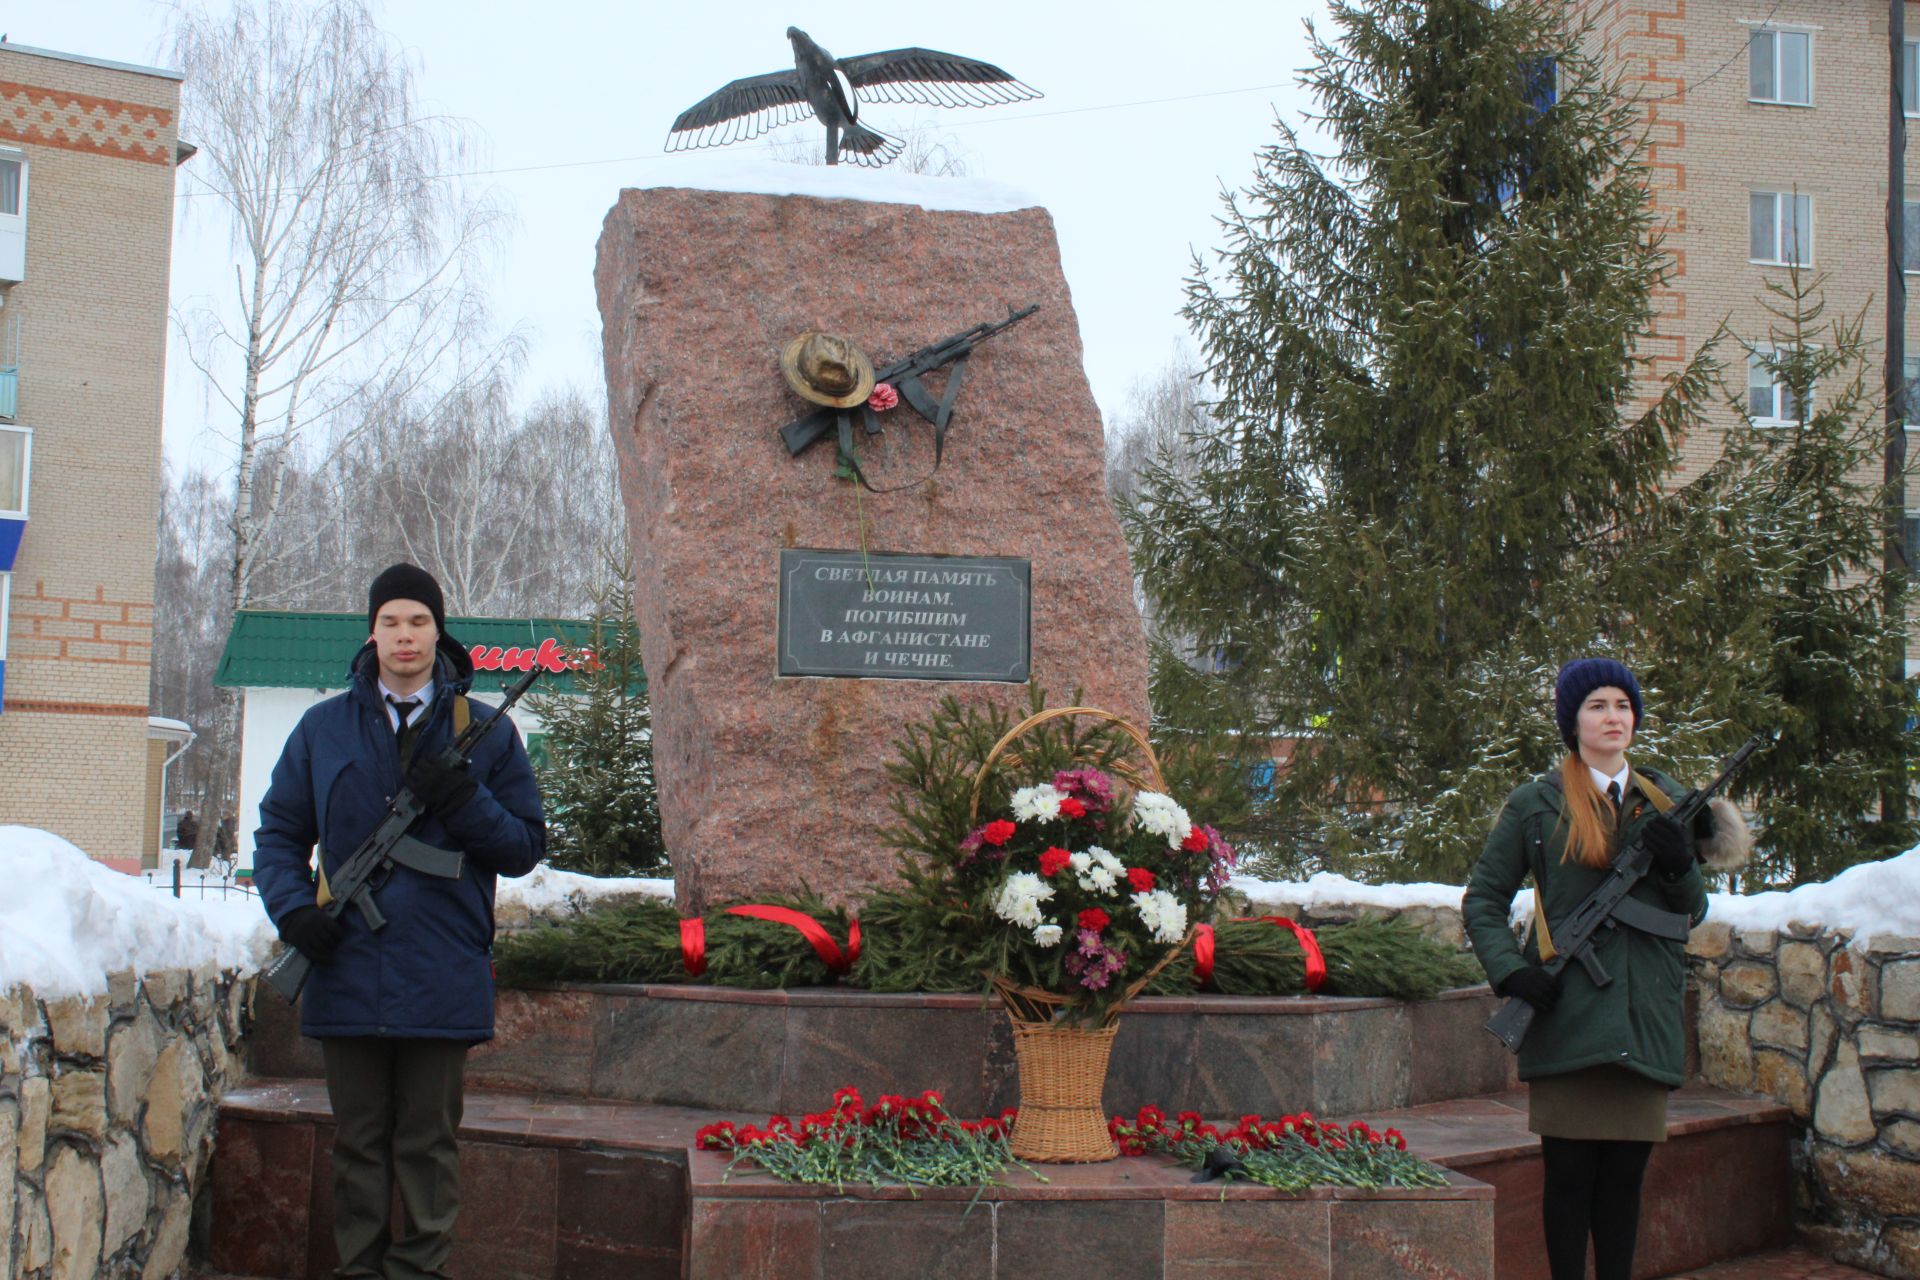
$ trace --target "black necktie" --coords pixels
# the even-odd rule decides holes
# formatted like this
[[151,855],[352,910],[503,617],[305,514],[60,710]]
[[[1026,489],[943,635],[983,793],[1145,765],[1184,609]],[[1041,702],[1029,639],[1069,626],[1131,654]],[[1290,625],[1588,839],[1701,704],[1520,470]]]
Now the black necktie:
[[404,738],[412,715],[421,705],[420,700],[416,698],[397,700],[389,694],[385,699],[393,709],[397,717],[395,732],[396,738]]
[[1607,795],[1617,818],[1621,805],[1621,789],[1618,781],[1610,781],[1607,790]]

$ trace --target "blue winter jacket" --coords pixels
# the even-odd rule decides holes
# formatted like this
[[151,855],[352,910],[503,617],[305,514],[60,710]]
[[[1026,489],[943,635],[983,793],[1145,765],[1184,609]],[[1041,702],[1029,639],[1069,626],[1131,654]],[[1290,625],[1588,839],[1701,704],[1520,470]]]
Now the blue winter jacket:
[[[329,963],[315,965],[302,994],[301,1028],[306,1035],[444,1038],[477,1042],[491,1038],[495,1024],[491,950],[496,877],[528,874],[544,855],[545,827],[536,781],[518,734],[510,723],[488,733],[470,757],[476,795],[445,824],[429,813],[416,822],[410,833],[431,845],[466,853],[459,879],[435,878],[397,865],[375,896],[389,924],[373,933],[356,909],[344,913],[345,938]],[[256,833],[255,879],[269,915],[277,925],[289,911],[317,902],[310,855],[317,844],[330,877],[382,820],[403,776],[396,738],[379,692],[375,649],[370,641],[351,662],[351,687],[307,710],[285,745],[260,808],[261,825]],[[435,692],[416,750],[432,752],[452,743],[452,697],[471,688],[474,667],[467,653],[443,634],[436,653]],[[474,720],[496,713],[475,699],[468,702]]]

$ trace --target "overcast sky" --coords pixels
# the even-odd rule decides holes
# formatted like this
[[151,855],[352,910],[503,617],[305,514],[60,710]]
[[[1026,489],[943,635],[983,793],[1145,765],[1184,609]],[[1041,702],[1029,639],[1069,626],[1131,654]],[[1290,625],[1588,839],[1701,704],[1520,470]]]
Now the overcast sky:
[[[1088,376],[1105,415],[1121,410],[1133,382],[1164,367],[1187,330],[1177,315],[1192,254],[1216,248],[1220,189],[1248,181],[1256,151],[1273,139],[1276,113],[1298,124],[1309,101],[1294,81],[1307,60],[1304,20],[1323,14],[1322,0],[1111,0],[1103,5],[981,0],[939,6],[847,0],[809,6],[801,0],[691,0],[687,3],[467,0],[375,0],[382,24],[415,58],[428,107],[469,121],[515,223],[490,272],[492,308],[503,325],[521,324],[531,338],[524,390],[571,384],[601,394],[599,324],[591,281],[601,221],[622,185],[653,184],[687,157],[661,151],[671,120],[731,78],[792,67],[785,26],[796,23],[838,57],[913,44],[990,60],[1045,93],[1043,100],[977,110],[940,110],[874,104],[862,117],[885,131],[923,121],[961,150],[972,174],[1023,187],[1052,212],[1085,343]],[[68,0],[13,7],[1,24],[12,42],[147,65],[164,64],[167,9],[151,0]],[[229,450],[209,428],[225,410],[205,395],[176,341],[170,363],[166,449],[176,463],[225,464]],[[232,261],[210,200],[182,194],[172,284],[176,305],[231,279]],[[824,132],[810,121],[772,134],[819,146]]]

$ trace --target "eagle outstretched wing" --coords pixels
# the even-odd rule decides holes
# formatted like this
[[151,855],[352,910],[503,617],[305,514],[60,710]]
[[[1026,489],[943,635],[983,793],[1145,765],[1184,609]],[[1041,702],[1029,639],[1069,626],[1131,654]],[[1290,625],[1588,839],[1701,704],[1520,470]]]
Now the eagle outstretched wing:
[[804,97],[796,70],[786,70],[734,80],[680,114],[671,127],[665,150],[670,152],[721,145],[751,139],[780,126],[809,118],[814,113]]
[[840,59],[837,63],[863,100],[951,107],[978,107],[1036,99],[1043,95],[991,63],[939,51],[910,47]]

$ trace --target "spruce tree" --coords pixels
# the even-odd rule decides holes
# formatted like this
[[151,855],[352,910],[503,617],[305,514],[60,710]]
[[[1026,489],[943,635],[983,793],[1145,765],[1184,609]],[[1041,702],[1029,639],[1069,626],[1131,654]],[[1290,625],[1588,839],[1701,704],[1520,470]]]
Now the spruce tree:
[[1226,198],[1217,264],[1196,263],[1186,303],[1218,395],[1196,475],[1152,469],[1127,520],[1145,592],[1166,627],[1222,661],[1201,679],[1169,652],[1160,653],[1154,701],[1163,718],[1228,720],[1251,737],[1301,740],[1266,812],[1262,839],[1279,864],[1462,879],[1507,789],[1558,754],[1549,691],[1558,661],[1592,651],[1607,635],[1609,566],[1639,537],[1711,376],[1702,357],[1667,379],[1649,406],[1640,382],[1656,290],[1669,266],[1657,241],[1635,113],[1582,54],[1560,6],[1535,0],[1335,0],[1333,40],[1312,34],[1316,62],[1303,77],[1319,105],[1331,153],[1317,156],[1282,122],[1246,191]]
[[557,868],[595,875],[657,875],[670,873],[662,838],[653,769],[650,710],[633,607],[631,563],[609,555],[605,582],[593,592],[594,607],[584,661],[572,673],[578,696],[548,695],[535,700],[547,727],[547,762],[538,772],[548,820],[548,861]]
[[1880,795],[1907,787],[1914,751],[1912,682],[1890,688],[1886,653],[1905,647],[1904,619],[1888,616],[1881,520],[1883,491],[1878,360],[1863,333],[1863,315],[1829,317],[1820,279],[1795,268],[1782,280],[1766,280],[1762,304],[1772,318],[1766,341],[1744,343],[1746,381],[1726,392],[1733,427],[1720,460],[1694,485],[1680,517],[1627,572],[1666,584],[1661,606],[1632,619],[1646,650],[1664,655],[1654,678],[1739,729],[1720,742],[1761,727],[1779,730],[1779,742],[1755,758],[1733,788],[1733,795],[1759,818],[1759,850],[1746,883],[1796,884],[1825,879],[1852,864],[1906,849],[1917,837],[1914,822],[1881,820]]

